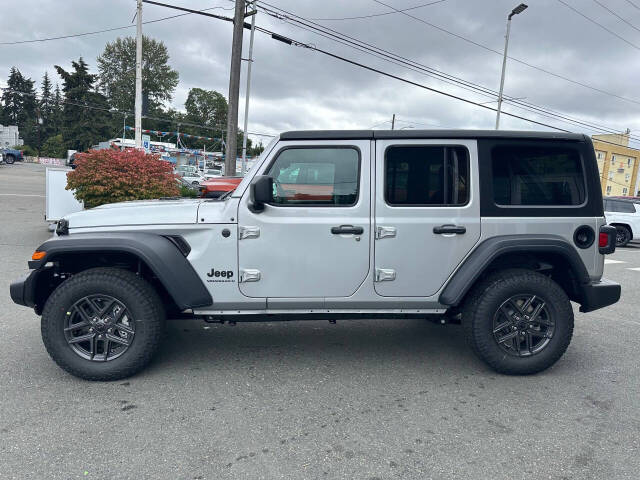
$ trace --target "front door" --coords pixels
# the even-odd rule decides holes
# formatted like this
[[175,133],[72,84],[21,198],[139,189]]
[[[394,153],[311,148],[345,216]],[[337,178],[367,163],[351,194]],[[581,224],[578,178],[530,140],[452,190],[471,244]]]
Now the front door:
[[382,296],[415,296],[428,297],[434,295],[479,240],[480,236],[479,192],[477,169],[477,141],[397,140],[378,140],[376,146],[375,216],[375,292]]
[[240,290],[245,296],[273,298],[303,298],[344,297],[352,295],[363,282],[369,272],[369,251],[371,199],[370,172],[370,142],[365,140],[351,141],[335,141],[328,145],[300,141],[280,143],[259,173],[271,176],[274,180],[274,200],[260,212],[254,213],[249,208],[249,188],[240,202],[238,220]]

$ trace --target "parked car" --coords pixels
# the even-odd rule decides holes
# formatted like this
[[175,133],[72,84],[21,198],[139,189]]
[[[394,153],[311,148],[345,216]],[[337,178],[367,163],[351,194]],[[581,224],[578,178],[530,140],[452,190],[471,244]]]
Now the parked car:
[[31,274],[9,286],[13,302],[34,308],[40,318],[44,346],[60,367],[79,377],[95,380],[113,380],[131,375],[146,366],[161,344],[166,317],[195,317],[209,322],[268,321],[299,319],[436,318],[460,317],[466,337],[476,355],[499,373],[532,374],[550,367],[564,354],[572,338],[575,320],[571,301],[580,304],[580,312],[589,312],[618,302],[621,285],[603,279],[604,255],[615,251],[616,228],[605,224],[597,163],[591,138],[584,135],[552,132],[369,130],[351,131],[286,132],[273,140],[234,191],[215,202],[192,199],[114,203],[70,215],[58,222],[55,236],[38,247],[29,263]]
[[200,196],[207,198],[217,198],[229,192],[234,191],[241,182],[243,177],[217,177],[204,181],[201,185],[200,192]]
[[216,168],[210,168],[205,171],[204,170],[203,176],[207,179],[205,180],[209,180],[213,178],[218,178],[223,176],[223,169],[220,167]]
[[640,202],[633,200],[622,199],[618,197],[608,197],[604,199],[604,212],[608,224],[616,228],[616,245],[619,247],[625,247],[631,240],[640,238]]
[[0,150],[4,155],[4,162],[8,164],[12,164],[16,161],[23,161],[24,157],[23,158],[23,153],[21,150],[6,148],[2,148]]
[[190,182],[183,177],[178,176],[177,175],[176,180],[179,186],[183,186],[194,192],[198,195],[200,194],[200,187],[198,184],[194,184]]
[[184,172],[179,172],[178,175],[179,176],[193,185],[200,185],[206,180],[205,177],[200,174],[196,172],[182,171]]
[[174,173],[182,175],[182,174],[187,173],[196,173],[197,171],[196,167],[192,165],[179,165],[174,169]]

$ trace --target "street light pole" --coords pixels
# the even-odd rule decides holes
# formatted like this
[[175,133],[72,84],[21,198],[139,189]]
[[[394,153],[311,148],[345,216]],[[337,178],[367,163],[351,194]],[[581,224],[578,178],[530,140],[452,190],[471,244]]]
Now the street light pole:
[[251,72],[253,60],[252,51],[253,53],[253,47],[255,27],[255,17],[257,12],[255,10],[255,1],[250,5],[254,12],[250,12],[252,18],[251,23],[251,29],[249,47],[249,53],[247,61],[248,62],[247,71],[247,79],[245,97],[244,127],[243,134],[242,160],[241,171],[241,175],[244,176],[246,169],[247,134],[248,124],[249,103],[251,80]]
[[142,0],[137,0],[136,29],[136,59],[135,98],[135,148],[142,148],[142,73]]
[[528,6],[522,2],[521,4],[514,8],[508,16],[506,33],[505,38],[505,43],[503,59],[501,78],[497,109],[495,129],[498,130],[499,126],[501,109],[503,98],[503,90],[504,86],[505,76],[507,57],[508,45],[510,33],[511,21],[513,16],[523,12]]

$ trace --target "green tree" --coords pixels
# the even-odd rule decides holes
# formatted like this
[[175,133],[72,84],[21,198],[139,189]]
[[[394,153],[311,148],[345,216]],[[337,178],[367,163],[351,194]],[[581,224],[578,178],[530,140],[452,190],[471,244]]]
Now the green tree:
[[[133,37],[118,38],[112,42],[107,43],[103,52],[97,59],[99,75],[98,88],[107,98],[111,106],[120,111],[134,111],[135,101],[135,73],[136,43]],[[179,79],[179,74],[169,66],[169,56],[167,48],[163,43],[143,35],[143,46],[142,77],[143,89],[149,100],[149,111],[156,110],[166,102],[171,100]]]
[[59,85],[56,83],[54,96],[53,97],[51,117],[51,122],[52,130],[54,134],[60,134],[62,130],[62,121],[63,105],[63,101]]
[[[190,88],[185,104],[186,114],[183,115],[184,121],[201,126],[200,127],[189,126],[185,127],[191,134],[208,137],[221,138],[226,128],[228,106],[226,98],[220,93],[214,90],[207,90],[199,88]],[[202,142],[194,141],[187,139],[182,139],[187,146],[202,147]],[[217,143],[211,148],[221,149],[221,144]]]
[[50,136],[42,145],[40,151],[41,156],[47,157],[58,158],[65,158],[66,150],[63,138],[61,134]]
[[33,79],[25,78],[16,67],[12,67],[7,82],[7,86],[4,90],[0,100],[2,104],[2,111],[0,117],[0,123],[7,125],[18,125],[21,136],[27,145],[34,145],[36,138],[36,112],[37,102]]
[[110,125],[111,119],[108,102],[104,96],[95,90],[94,84],[97,76],[89,73],[87,63],[81,58],[77,61],[72,62],[74,72],[68,72],[61,67],[56,65],[56,70],[63,80],[64,104],[62,116],[62,134],[66,148],[83,151],[100,141],[108,140],[112,130]]
[[48,138],[55,133],[55,128],[53,124],[54,98],[52,90],[52,85],[46,70],[42,80],[39,107],[39,114],[42,121],[40,128],[40,138],[44,139]]

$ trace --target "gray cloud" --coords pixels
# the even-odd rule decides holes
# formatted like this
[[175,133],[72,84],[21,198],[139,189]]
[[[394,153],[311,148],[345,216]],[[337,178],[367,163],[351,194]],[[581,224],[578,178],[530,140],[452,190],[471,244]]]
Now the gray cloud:
[[[309,50],[285,45],[257,32],[255,45],[249,130],[273,133],[292,128],[367,128],[390,119],[395,112],[401,127],[429,128],[428,125],[467,128],[492,128],[494,114],[340,62]],[[640,60],[637,50],[579,16],[555,0],[531,0],[529,9],[513,20],[509,55],[584,83],[640,101],[638,83]],[[367,19],[320,22],[330,27],[422,63],[497,90],[501,65],[501,56],[451,36],[399,13]],[[191,15],[145,26],[145,33],[167,43],[173,67],[180,72],[180,82],[172,106],[182,109],[189,87],[213,88],[227,95],[231,32],[229,23]],[[11,12],[11,23],[19,28],[4,29],[0,41],[14,41],[96,30],[130,24],[136,4],[131,0],[65,0],[4,0],[3,10]],[[506,93],[566,114],[619,129],[632,128],[640,137],[640,106],[575,85],[510,60],[505,89]],[[519,0],[449,0],[435,5],[413,10],[409,13],[502,52],[506,17]],[[4,83],[10,67],[15,64],[23,73],[39,81],[45,70],[54,73],[53,64],[67,65],[82,55],[95,72],[95,59],[109,39],[135,34],[133,29],[63,40],[13,46],[0,46],[0,81]],[[256,19],[259,25],[386,71],[481,102],[492,100],[372,57],[260,13]],[[309,0],[268,0],[273,4],[304,17],[341,17],[379,13],[389,10],[371,0],[313,2]],[[594,2],[567,0],[570,4],[632,42],[640,45],[640,34],[605,11]],[[606,5],[640,28],[640,12],[624,0],[610,0]],[[197,9],[219,6],[229,10],[233,5],[227,0],[166,0],[171,3]],[[507,105],[506,110],[576,131],[593,132],[523,111]],[[145,6],[145,21],[179,13],[154,6]],[[504,118],[503,128],[540,128],[515,119]],[[384,1],[400,9],[420,4],[420,0]],[[215,10],[230,17],[233,11]]]

